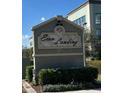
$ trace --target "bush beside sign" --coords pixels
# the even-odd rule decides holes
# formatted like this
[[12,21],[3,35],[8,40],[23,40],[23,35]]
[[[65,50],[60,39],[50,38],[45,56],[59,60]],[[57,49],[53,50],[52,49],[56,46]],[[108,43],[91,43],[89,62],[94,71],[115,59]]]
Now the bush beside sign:
[[98,74],[98,70],[96,68],[90,67],[83,67],[85,68],[77,69],[57,69],[59,70],[51,69],[41,69],[41,71],[39,73],[39,78],[38,76],[39,80],[39,84],[45,85],[48,84],[70,84],[71,82],[75,83],[88,82],[92,82],[97,78]]

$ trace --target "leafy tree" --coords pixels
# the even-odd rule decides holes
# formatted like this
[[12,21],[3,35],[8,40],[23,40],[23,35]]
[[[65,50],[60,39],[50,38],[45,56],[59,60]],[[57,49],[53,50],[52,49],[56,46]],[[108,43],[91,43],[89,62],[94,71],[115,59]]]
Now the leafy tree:
[[[84,35],[85,49],[85,53],[87,58],[88,57],[92,56],[96,58],[101,59],[101,36],[97,36],[95,35],[95,31],[91,31],[87,28],[85,28],[84,32],[85,30]],[[90,48],[91,45],[91,50]]]
[[30,60],[34,59],[32,57],[33,52],[33,48],[23,48],[22,51],[22,57],[25,58],[29,58]]

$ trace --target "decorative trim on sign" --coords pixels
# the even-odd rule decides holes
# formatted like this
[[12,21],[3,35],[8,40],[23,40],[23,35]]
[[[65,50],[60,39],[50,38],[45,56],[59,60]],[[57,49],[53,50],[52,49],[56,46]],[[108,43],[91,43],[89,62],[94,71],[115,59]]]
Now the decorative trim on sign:
[[55,54],[37,54],[33,55],[36,57],[45,56],[68,56],[79,55],[83,55],[83,53],[57,53]]

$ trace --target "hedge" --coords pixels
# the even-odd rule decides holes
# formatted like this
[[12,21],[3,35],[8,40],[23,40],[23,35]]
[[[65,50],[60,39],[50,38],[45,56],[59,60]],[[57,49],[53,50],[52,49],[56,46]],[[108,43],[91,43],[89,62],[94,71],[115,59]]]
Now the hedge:
[[27,66],[26,69],[26,80],[28,80],[28,82],[31,82],[33,78],[33,66]]
[[41,71],[39,73],[39,77],[38,78],[39,84],[48,84],[52,83],[52,84],[56,83],[56,79],[58,78],[57,74],[58,75],[56,70],[52,69],[41,69]]
[[38,79],[39,83],[40,84],[44,85],[49,84],[66,84],[75,83],[88,82],[92,82],[96,79],[98,75],[98,71],[97,68],[89,67],[83,67],[85,68],[75,69],[56,69],[58,70],[52,69],[41,69],[39,73],[39,78],[38,76],[39,80]]

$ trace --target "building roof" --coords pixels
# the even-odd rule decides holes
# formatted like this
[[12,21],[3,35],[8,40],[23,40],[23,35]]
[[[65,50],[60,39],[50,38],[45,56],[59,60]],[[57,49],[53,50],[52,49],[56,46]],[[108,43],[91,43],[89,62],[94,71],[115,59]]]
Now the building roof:
[[39,24],[35,26],[33,26],[32,31],[33,31],[51,22],[57,19],[58,20],[62,20],[74,26],[75,27],[80,28],[78,29],[82,29],[84,28],[80,26],[69,20],[61,16],[57,16],[55,17],[54,17],[50,19]]
[[75,12],[81,8],[87,5],[88,4],[101,4],[101,0],[86,0],[85,2],[73,10],[66,15],[68,16]]

